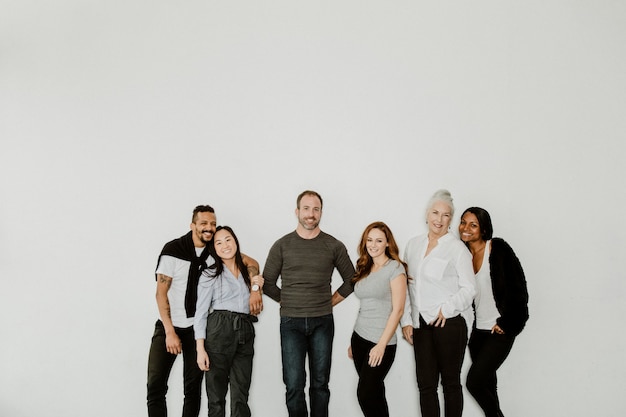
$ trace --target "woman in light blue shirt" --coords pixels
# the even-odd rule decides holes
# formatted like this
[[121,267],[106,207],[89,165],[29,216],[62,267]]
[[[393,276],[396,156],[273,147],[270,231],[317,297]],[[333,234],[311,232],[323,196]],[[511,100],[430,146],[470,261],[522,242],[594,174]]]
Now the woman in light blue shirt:
[[[261,282],[257,281],[251,282],[247,269],[243,261],[238,240],[232,229],[227,226],[218,226],[214,235],[213,241],[216,257],[216,263],[203,272],[198,285],[198,294],[194,328],[196,343],[198,367],[206,372],[206,388],[209,404],[209,417],[225,417],[226,394],[230,385],[231,396],[230,400],[231,416],[251,416],[248,404],[249,389],[251,381],[255,331],[253,325],[258,319],[250,313],[249,300],[251,291],[260,291]],[[255,280],[261,279],[258,275]]]

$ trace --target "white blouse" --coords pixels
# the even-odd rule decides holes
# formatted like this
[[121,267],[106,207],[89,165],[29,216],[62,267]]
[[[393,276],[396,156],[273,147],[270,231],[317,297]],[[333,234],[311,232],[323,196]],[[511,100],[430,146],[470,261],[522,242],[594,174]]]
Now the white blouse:
[[472,328],[473,321],[472,302],[476,292],[476,282],[472,262],[471,254],[464,244],[454,235],[448,233],[438,239],[437,245],[425,256],[429,240],[427,234],[416,237],[410,240],[405,248],[404,259],[408,266],[408,283],[404,314],[401,320],[402,327],[411,325],[415,328],[419,328],[419,315],[428,323],[436,319],[440,310],[446,319],[460,315],[466,320],[468,330]]
[[483,261],[480,270],[476,273],[477,293],[475,298],[476,320],[476,328],[482,330],[491,330],[500,316],[498,309],[497,309],[493,293],[490,270],[489,259],[491,240],[486,242],[483,258]]

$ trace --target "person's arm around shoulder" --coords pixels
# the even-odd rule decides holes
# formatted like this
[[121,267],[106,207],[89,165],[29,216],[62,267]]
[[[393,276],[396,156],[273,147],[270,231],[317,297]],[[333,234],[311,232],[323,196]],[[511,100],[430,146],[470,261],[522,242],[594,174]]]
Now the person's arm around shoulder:
[[164,327],[166,336],[166,349],[169,354],[180,354],[182,351],[182,343],[179,337],[176,333],[171,317],[171,312],[169,300],[167,295],[172,283],[173,278],[162,274],[157,274],[157,281],[156,300],[160,317]]
[[243,261],[247,268],[251,283],[251,287],[249,303],[250,313],[257,316],[263,309],[262,290],[264,283],[263,277],[259,274],[260,270],[259,263],[254,259],[244,254],[242,254]]
[[246,266],[248,271],[249,277],[252,279],[254,276],[259,275],[260,271],[259,263],[254,259],[243,253],[241,254],[242,256],[243,262]]
[[389,316],[383,333],[377,344],[370,350],[368,364],[372,367],[379,366],[382,362],[386,347],[393,336],[403,315],[404,311],[407,287],[407,279],[405,274],[401,273],[390,281],[392,300],[392,310]]

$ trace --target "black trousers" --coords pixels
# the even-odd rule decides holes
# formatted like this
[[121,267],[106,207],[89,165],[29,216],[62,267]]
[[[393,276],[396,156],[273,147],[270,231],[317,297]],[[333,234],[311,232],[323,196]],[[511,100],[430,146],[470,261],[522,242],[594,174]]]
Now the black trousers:
[[515,337],[504,334],[493,334],[488,330],[483,330],[473,329],[469,343],[469,350],[472,361],[466,380],[467,388],[470,393],[476,400],[484,412],[486,417],[503,417],[497,393],[497,379],[496,372],[510,353]]
[[254,349],[255,331],[252,322],[253,318],[249,315],[219,310],[217,310],[208,315],[207,330],[207,336],[205,340],[205,345],[210,361],[209,369],[206,373],[206,388],[208,399],[208,417],[225,417],[226,396],[230,387],[230,417],[250,417],[251,413],[248,403],[249,391],[251,383]]
[[396,345],[388,345],[385,350],[381,364],[375,367],[371,367],[368,363],[370,351],[376,344],[361,337],[354,331],[351,340],[352,353],[354,363],[359,379],[357,390],[357,397],[362,411],[365,417],[389,417],[388,406],[385,395],[385,389],[384,380],[394,361],[396,352]]
[[[173,364],[178,356],[167,352],[165,340],[165,331],[162,321],[157,320],[150,348],[148,363],[147,388],[147,398],[148,416],[153,417],[167,417],[166,395],[168,388],[168,381]],[[184,368],[184,400],[182,417],[198,417],[201,404],[201,391],[203,371],[199,369],[196,359],[196,343],[192,326],[187,328],[175,328],[176,333],[181,340],[182,344]]]
[[445,403],[444,408],[446,417],[461,417],[463,408],[463,395],[460,374],[467,344],[467,326],[464,318],[461,315],[447,319],[444,327],[428,326],[420,316],[420,328],[414,329],[413,344],[416,362],[417,381],[420,394],[420,405],[422,417],[440,417],[440,412],[439,398],[437,393],[440,376],[443,389]]

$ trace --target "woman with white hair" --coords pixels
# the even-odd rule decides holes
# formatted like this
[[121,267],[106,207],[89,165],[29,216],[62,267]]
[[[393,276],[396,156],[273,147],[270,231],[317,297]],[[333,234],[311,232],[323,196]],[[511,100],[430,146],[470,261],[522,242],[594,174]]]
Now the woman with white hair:
[[440,377],[444,395],[446,417],[461,417],[463,408],[463,395],[460,374],[468,338],[468,329],[471,329],[473,320],[472,303],[476,290],[471,254],[464,244],[449,231],[454,211],[453,200],[448,190],[439,190],[430,198],[426,213],[427,233],[413,238],[406,244],[404,259],[408,266],[408,288],[404,314],[401,322],[404,338],[413,345],[416,362],[417,381],[420,395],[420,408],[422,417],[440,417],[438,390]]

